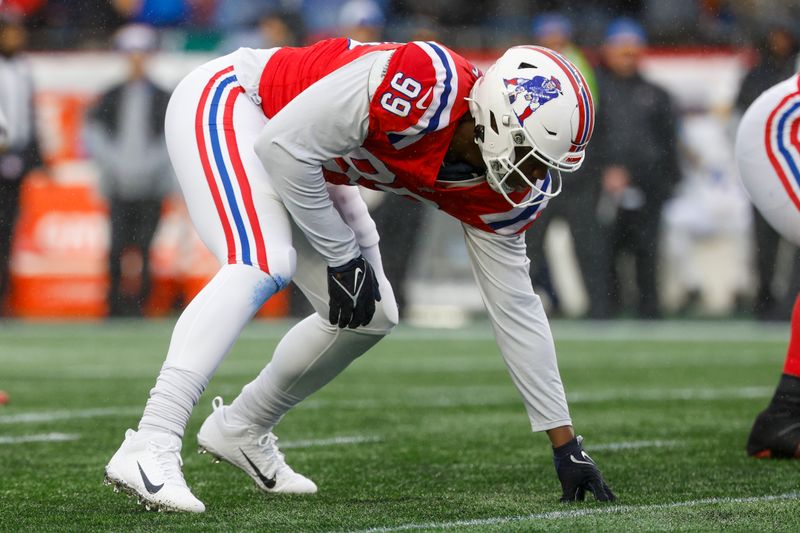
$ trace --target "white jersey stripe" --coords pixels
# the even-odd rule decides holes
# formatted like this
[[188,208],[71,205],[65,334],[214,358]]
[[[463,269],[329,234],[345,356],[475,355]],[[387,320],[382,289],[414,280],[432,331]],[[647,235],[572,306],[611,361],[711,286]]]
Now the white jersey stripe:
[[[542,210],[546,207],[549,200],[546,199],[539,203],[527,206],[513,208],[505,212],[481,215],[481,220],[492,228],[495,233],[502,235],[509,235],[516,234],[532,221],[538,218]],[[544,180],[537,180],[536,187],[546,192],[552,192],[552,181],[549,176]],[[529,195],[535,194],[532,190]]]
[[450,75],[450,79],[445,78],[444,82],[446,86],[445,91],[446,95],[444,104],[438,108],[426,131],[436,131],[445,127],[450,123],[450,114],[455,102],[458,89],[458,80],[456,68],[451,56],[437,44],[431,42],[423,44],[432,50],[444,64],[446,72]]
[[[450,113],[454,105],[458,87],[458,78],[454,63],[449,54],[440,47],[432,43],[422,42],[413,42],[429,56],[436,73],[437,82],[434,88],[431,103],[417,123],[396,134],[405,136],[416,135],[439,130],[450,124]],[[415,139],[404,143],[405,147],[419,139]],[[392,143],[397,147],[402,140]]]

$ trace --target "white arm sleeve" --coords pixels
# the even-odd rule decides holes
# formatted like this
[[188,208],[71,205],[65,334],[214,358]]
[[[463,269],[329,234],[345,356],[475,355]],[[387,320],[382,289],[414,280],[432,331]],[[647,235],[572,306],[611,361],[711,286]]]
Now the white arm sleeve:
[[327,184],[328,191],[335,207],[346,224],[353,230],[357,243],[361,249],[369,248],[378,244],[379,240],[379,235],[375,224],[369,213],[368,207],[361,194],[360,187],[354,186]]
[[310,86],[273,117],[264,128],[256,142],[255,151],[272,179],[272,183],[294,220],[329,266],[340,266],[360,255],[359,247],[353,230],[345,223],[333,204],[320,168],[324,162],[347,154],[361,145],[366,137],[369,119],[368,83],[370,68],[381,53],[377,52],[365,56],[337,70]]
[[549,324],[539,297],[534,293],[529,276],[529,261],[527,257],[525,241],[523,235],[503,236],[489,233],[464,225],[466,243],[474,274],[490,318],[497,343],[515,386],[522,396],[533,430],[541,431],[572,424],[557,364],[555,348]]

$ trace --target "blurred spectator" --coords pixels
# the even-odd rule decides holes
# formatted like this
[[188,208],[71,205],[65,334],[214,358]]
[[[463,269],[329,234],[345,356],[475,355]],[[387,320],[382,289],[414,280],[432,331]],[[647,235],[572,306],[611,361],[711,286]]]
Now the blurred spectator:
[[[532,228],[526,232],[526,239],[531,260],[531,277],[534,287],[548,297],[550,305],[549,313],[556,316],[560,311],[560,301],[551,278],[544,245],[545,237],[551,221],[555,219],[562,219],[569,223],[580,267],[583,271],[594,259],[591,255],[592,237],[590,233],[593,220],[587,220],[586,213],[593,213],[593,209],[583,203],[593,197],[592,192],[586,188],[591,186],[588,179],[581,180],[581,174],[568,176],[564,197],[550,202]],[[534,17],[531,26],[531,34],[534,43],[554,50],[564,55],[577,66],[586,80],[592,93],[596,95],[597,91],[593,68],[578,47],[572,42],[573,30],[571,22],[562,13],[548,12]]]
[[[743,113],[749,106],[763,91],[794,74],[797,69],[798,42],[792,27],[783,23],[773,23],[768,29],[759,48],[759,63],[748,72],[741,85],[735,106],[739,113]],[[779,302],[772,289],[781,237],[766,221],[758,211],[754,210],[754,224],[756,252],[756,266],[758,281],[758,290],[754,304],[754,311],[759,318],[770,319],[789,316],[794,293],[786,302]],[[791,285],[797,285],[796,279]]]
[[419,16],[408,20],[405,29],[405,38],[401,40],[404,42],[417,41],[431,41],[442,42],[441,30],[436,21],[432,18],[424,16]]
[[548,12],[537,16],[532,20],[531,29],[531,34],[536,44],[555,50],[563,55],[576,65],[584,77],[592,93],[598,92],[594,75],[594,70],[584,54],[573,42],[573,26],[569,19],[560,13]]
[[241,47],[256,48],[267,48],[289,46],[298,46],[303,40],[298,34],[302,32],[302,23],[298,15],[294,12],[268,9],[258,17],[256,26],[235,32],[223,40],[216,50],[224,54],[232,52]]
[[7,148],[9,137],[8,123],[2,108],[0,105],[0,153],[4,152]]
[[225,34],[245,31],[251,28],[257,20],[266,13],[273,12],[281,10],[282,6],[280,0],[226,0],[222,1],[217,1],[213,14],[213,24],[215,29]]
[[76,9],[74,0],[48,0],[39,13],[40,19],[37,23],[32,41],[36,49],[49,49],[62,50],[71,48],[98,47],[105,47],[111,34],[127,21],[127,17],[122,15],[109,0],[81,0],[81,9]]
[[[549,11],[557,11],[568,17],[575,26],[580,45],[593,45],[602,40],[604,28],[616,17],[629,16],[646,25],[656,45],[717,44],[741,44],[743,35],[751,34],[771,18],[795,25],[800,18],[800,0],[674,0],[667,2],[658,0],[476,0],[467,3],[456,0],[373,0],[386,16],[385,31],[392,40],[410,40],[410,29],[428,26],[448,45],[463,48],[501,48],[522,42],[528,33],[528,20],[533,15]],[[232,34],[250,31],[264,12],[271,11],[297,14],[310,34],[309,42],[338,34],[340,10],[347,0],[83,0],[77,10],[75,0],[5,0],[5,5],[12,4],[25,11],[31,29],[36,31],[33,41],[37,49],[94,46],[122,23],[139,22],[152,24],[159,27],[180,28],[171,38],[177,43],[183,36],[186,46],[193,49],[213,47],[221,38],[227,40]]]
[[698,23],[699,12],[701,0],[671,0],[667,2],[660,0],[645,0],[645,7],[643,11],[643,17],[652,40],[656,39],[675,42],[686,42],[687,36]]
[[675,197],[667,202],[664,211],[664,235],[665,255],[676,273],[678,283],[684,297],[677,310],[679,315],[689,316],[701,313],[704,296],[702,289],[705,282],[694,246],[721,236],[735,244],[727,267],[733,278],[734,311],[738,313],[745,310],[746,295],[751,287],[749,276],[751,229],[752,220],[750,203],[738,177],[732,146],[726,127],[727,119],[710,113],[698,113],[683,118],[680,136],[682,179]]
[[[800,0],[730,0],[726,3],[736,18],[738,25],[753,37],[763,36],[768,28],[775,25],[776,21],[788,27],[796,27],[800,18]],[[720,2],[720,0],[703,0],[704,3]]]
[[[635,290],[636,314],[639,318],[655,318],[661,315],[657,287],[657,255],[662,208],[680,177],[676,152],[675,117],[669,96],[664,90],[644,80],[639,73],[639,60],[646,43],[645,33],[640,25],[631,19],[621,18],[612,22],[607,29],[603,49],[604,66],[597,73],[598,88],[596,128],[591,147],[593,164],[598,165],[602,189],[597,208],[598,219],[603,229],[604,237],[598,244],[604,248],[604,260],[595,266],[607,274],[610,311],[622,311],[623,296]],[[636,267],[633,274],[619,268],[618,260],[631,255]],[[635,282],[629,284],[629,275]]]
[[[147,76],[146,67],[149,56],[157,48],[157,35],[152,28],[142,25],[129,25],[120,30],[115,37],[115,48],[126,56],[130,72],[124,82],[104,93],[90,113],[87,123],[87,145],[100,170],[101,176],[101,190],[108,199],[110,207],[111,235],[109,258],[110,283],[108,296],[109,314],[113,316],[142,314],[142,306],[150,292],[149,248],[159,221],[163,195],[172,187],[171,170],[164,139],[163,125],[169,94],[157,87]],[[141,272],[137,290],[122,291],[123,265],[137,264],[131,259],[130,248],[136,249],[141,259]]]
[[161,27],[174,26],[179,25],[188,19],[189,7],[186,0],[112,0],[111,3],[115,10],[126,20]]
[[142,7],[135,21],[159,27],[176,26],[187,20],[188,16],[188,6],[186,0],[142,0]]
[[19,208],[19,198],[22,181],[31,169],[40,164],[34,112],[34,93],[30,70],[28,65],[21,55],[27,41],[27,33],[19,16],[6,11],[0,14],[0,108],[7,121],[7,139],[0,148],[0,316],[4,311],[3,301],[9,289],[10,281],[10,262],[13,234]]
[[740,41],[743,32],[742,24],[737,20],[730,1],[718,0],[672,0],[668,2],[661,0],[646,0],[642,16],[652,37],[659,43],[683,45],[692,43],[711,44],[732,44]]
[[342,7],[339,13],[339,34],[364,43],[381,41],[386,20],[383,10],[373,0],[348,0]]
[[333,37],[336,33],[338,20],[337,19],[339,12],[344,0],[302,0],[301,13],[308,32],[308,39],[309,43],[325,38]]

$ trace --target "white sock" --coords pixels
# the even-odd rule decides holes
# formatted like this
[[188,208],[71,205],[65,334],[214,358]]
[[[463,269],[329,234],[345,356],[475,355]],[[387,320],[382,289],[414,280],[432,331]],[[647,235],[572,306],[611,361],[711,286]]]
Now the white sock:
[[243,423],[256,424],[272,429],[289,409],[325,385],[346,368],[349,364],[379,341],[385,335],[369,334],[347,329],[340,329],[329,324],[327,320],[315,313],[294,326],[283,338],[276,348],[272,360],[254,381],[246,385],[226,411],[228,416]]
[[182,436],[187,422],[193,408],[212,375],[229,351],[243,328],[266,300],[281,288],[271,276],[256,268],[247,265],[233,264],[224,266],[189,304],[181,315],[174,329],[167,357],[155,385],[151,391],[139,429],[163,430]]
[[206,386],[208,381],[205,377],[191,371],[164,365],[160,371],[156,384],[151,391],[141,420],[138,428],[140,432],[170,432],[182,438],[183,433],[193,408]]

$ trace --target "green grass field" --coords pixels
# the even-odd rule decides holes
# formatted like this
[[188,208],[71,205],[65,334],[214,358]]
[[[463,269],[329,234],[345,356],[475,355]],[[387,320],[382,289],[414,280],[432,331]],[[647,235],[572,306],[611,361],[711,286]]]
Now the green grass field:
[[530,433],[526,415],[485,323],[463,330],[432,331],[402,327],[330,385],[289,414],[276,430],[291,466],[315,479],[321,491],[312,497],[269,496],[258,492],[244,473],[196,454],[195,434],[218,394],[229,400],[263,367],[288,323],[251,324],[211,382],[191,420],[183,450],[186,480],[208,509],[204,515],[150,513],[102,484],[104,465],[121,442],[126,428],[135,426],[168,344],[172,322],[128,322],[101,324],[0,324],[0,388],[10,392],[11,404],[0,408],[0,531],[22,531],[411,531],[444,529],[478,531],[709,531],[800,531],[800,462],[753,460],[744,455],[744,443],[754,415],[768,402],[781,369],[789,325],[702,322],[666,323],[662,325],[554,323],[561,369],[576,426],[619,499],[614,505],[557,503],[560,490],[545,435]]

